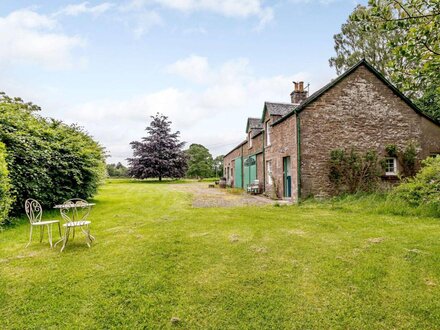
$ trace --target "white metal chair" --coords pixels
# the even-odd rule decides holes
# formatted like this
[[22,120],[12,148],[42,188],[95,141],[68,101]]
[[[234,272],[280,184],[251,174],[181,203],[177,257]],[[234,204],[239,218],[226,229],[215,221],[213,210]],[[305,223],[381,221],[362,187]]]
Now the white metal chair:
[[[72,230],[72,240],[75,236],[75,228],[79,227],[85,236],[88,247],[90,248],[92,241],[96,239],[90,234],[90,230],[89,226],[92,222],[87,220],[89,214],[91,209],[91,205],[93,205],[82,199],[75,198],[69,200],[64,203],[60,209],[61,216],[67,222],[62,226],[66,228],[65,229],[63,239],[63,245],[61,249],[61,253],[63,251],[69,239],[70,233]],[[55,244],[56,246],[60,241]]]
[[30,223],[30,234],[29,241],[26,247],[28,247],[32,240],[33,227],[40,227],[40,243],[42,242],[44,233],[44,227],[47,226],[48,237],[51,249],[53,245],[52,242],[52,225],[56,223],[58,224],[59,233],[61,238],[61,231],[60,224],[59,220],[48,220],[42,221],[42,215],[43,211],[41,205],[37,200],[33,199],[27,199],[25,202],[25,211],[29,219]]

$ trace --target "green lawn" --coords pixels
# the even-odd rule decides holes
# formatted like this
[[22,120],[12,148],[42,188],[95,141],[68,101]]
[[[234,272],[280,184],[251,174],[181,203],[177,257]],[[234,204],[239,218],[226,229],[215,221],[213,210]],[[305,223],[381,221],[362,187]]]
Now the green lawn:
[[[25,250],[29,226],[25,223],[0,233],[0,329],[121,328],[150,328],[275,329],[280,328],[318,329],[339,328],[343,329],[440,328],[440,219],[379,215],[367,211],[361,212],[310,203],[300,206],[193,209],[190,194],[171,192],[169,184],[139,183],[116,180],[102,187],[91,215],[96,243],[89,250],[79,234],[61,255],[58,248],[50,251],[47,244],[39,244],[37,234],[33,243]],[[181,320],[172,324],[172,316]]]

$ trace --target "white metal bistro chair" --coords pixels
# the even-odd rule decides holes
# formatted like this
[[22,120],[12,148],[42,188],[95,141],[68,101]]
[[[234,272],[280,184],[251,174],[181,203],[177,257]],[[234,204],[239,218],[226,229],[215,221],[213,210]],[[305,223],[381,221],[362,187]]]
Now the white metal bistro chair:
[[82,199],[75,198],[67,201],[59,206],[61,215],[66,223],[62,225],[65,229],[63,239],[59,241],[54,245],[56,245],[61,241],[63,241],[63,245],[61,249],[61,253],[63,251],[69,239],[70,233],[71,231],[73,240],[75,236],[75,228],[80,228],[86,239],[86,243],[90,249],[92,241],[96,239],[90,234],[90,227],[91,221],[87,220],[87,218],[90,212],[92,204]]
[[25,202],[25,211],[29,219],[30,223],[30,232],[29,241],[26,247],[28,247],[32,240],[33,227],[40,227],[40,243],[42,242],[44,234],[44,227],[47,226],[48,237],[51,249],[53,245],[52,242],[52,225],[56,223],[58,227],[60,237],[62,236],[61,233],[60,223],[59,220],[46,220],[42,221],[42,215],[43,211],[41,205],[37,200],[33,199],[27,199]]

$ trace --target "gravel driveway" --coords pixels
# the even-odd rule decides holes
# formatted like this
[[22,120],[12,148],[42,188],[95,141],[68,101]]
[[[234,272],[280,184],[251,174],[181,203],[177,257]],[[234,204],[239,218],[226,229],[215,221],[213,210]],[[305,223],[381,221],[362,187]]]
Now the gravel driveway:
[[274,204],[276,202],[265,197],[251,195],[244,193],[240,194],[228,192],[226,189],[221,189],[216,186],[216,188],[209,188],[209,183],[205,182],[193,182],[195,183],[171,184],[169,186],[172,191],[173,190],[192,194],[193,198],[192,205],[197,208],[216,207],[231,207],[257,205],[258,206]]

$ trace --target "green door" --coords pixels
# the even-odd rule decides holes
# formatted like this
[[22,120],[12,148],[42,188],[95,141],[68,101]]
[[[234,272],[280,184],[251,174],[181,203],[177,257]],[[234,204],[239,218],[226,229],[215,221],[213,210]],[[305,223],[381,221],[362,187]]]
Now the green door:
[[290,157],[284,157],[283,159],[283,163],[284,191],[284,197],[291,197],[291,168]]
[[255,155],[247,158],[244,163],[244,186],[245,188],[255,180],[256,180],[257,173],[256,162],[256,157]]
[[239,157],[235,159],[235,174],[234,183],[234,187],[239,188],[243,188],[242,181],[242,161],[241,157]]

